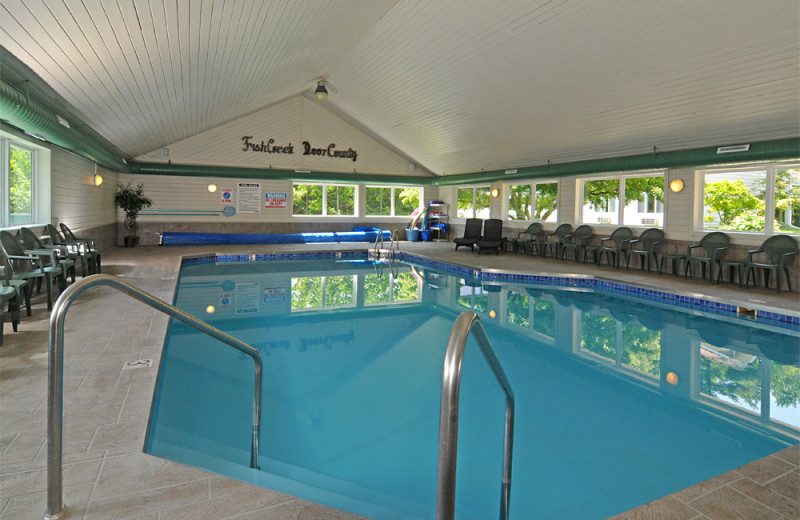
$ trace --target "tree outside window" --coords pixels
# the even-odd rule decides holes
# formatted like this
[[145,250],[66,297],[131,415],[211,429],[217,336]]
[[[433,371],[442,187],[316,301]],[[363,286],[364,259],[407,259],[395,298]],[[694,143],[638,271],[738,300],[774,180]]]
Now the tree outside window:
[[531,220],[533,207],[532,192],[532,186],[529,184],[518,184],[509,186],[507,219],[511,220],[526,221]]
[[13,225],[24,224],[32,222],[32,162],[33,152],[10,144],[9,151],[9,224]]
[[355,216],[355,185],[300,184],[293,184],[293,215],[308,215]]
[[366,215],[387,216],[392,214],[392,189],[388,187],[367,187],[365,193],[365,205]]
[[582,219],[584,223],[591,223],[616,225],[621,222],[627,226],[645,226],[662,227],[664,223],[663,203],[664,199],[664,174],[653,175],[631,176],[592,180],[583,182],[584,200]]
[[365,192],[366,202],[365,207],[367,216],[411,216],[413,212],[420,208],[420,189],[409,187],[404,188],[396,187],[367,187]]
[[293,191],[293,215],[322,215],[323,186],[311,184],[295,184]]
[[355,187],[352,186],[326,185],[327,205],[327,215],[342,215],[351,216],[355,214]]

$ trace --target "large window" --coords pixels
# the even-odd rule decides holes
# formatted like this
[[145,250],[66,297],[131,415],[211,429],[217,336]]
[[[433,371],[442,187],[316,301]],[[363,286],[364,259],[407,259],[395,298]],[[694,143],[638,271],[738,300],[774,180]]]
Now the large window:
[[[39,150],[22,142],[11,139],[7,139],[0,135],[0,157],[2,161],[2,167],[0,171],[0,185],[2,185],[2,215],[0,219],[0,227],[27,225],[35,223],[46,216],[39,216],[37,210],[40,206],[37,196],[39,189],[38,162]],[[49,201],[41,201],[43,210],[45,205]]]
[[633,226],[664,227],[664,174],[660,173],[649,175],[637,175],[588,180],[582,182],[583,194],[582,222],[589,224],[603,224]]
[[356,275],[344,275],[342,276],[328,276],[291,278],[291,311],[299,311],[346,307],[356,307]]
[[405,187],[375,187],[367,186],[365,193],[365,214],[368,216],[409,216],[416,210],[420,208],[420,203],[421,197],[419,188]]
[[800,165],[752,168],[737,170],[719,170],[702,172],[703,188],[702,228],[710,230],[723,230],[767,233],[800,233]]
[[294,184],[293,191],[293,215],[317,215],[340,216],[355,216],[355,185],[298,184]]
[[552,222],[557,222],[558,182],[543,182],[541,183],[517,184],[509,186],[508,200],[507,219],[525,221],[536,220]]
[[457,217],[462,218],[477,218],[486,219],[490,218],[490,188],[488,187],[460,188],[457,191],[457,198],[458,202]]

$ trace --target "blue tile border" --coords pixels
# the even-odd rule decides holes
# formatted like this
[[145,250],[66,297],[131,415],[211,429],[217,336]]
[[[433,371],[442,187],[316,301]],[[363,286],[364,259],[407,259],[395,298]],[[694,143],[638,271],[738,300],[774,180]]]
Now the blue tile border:
[[[629,285],[622,283],[589,277],[540,275],[489,271],[446,263],[410,253],[400,251],[394,258],[449,273],[489,282],[496,281],[594,289],[609,293],[636,297],[677,307],[690,308],[721,315],[734,316],[739,314],[739,306],[711,300]],[[194,265],[198,264],[259,261],[342,259],[368,259],[368,251],[330,251],[328,252],[244,254],[212,255],[182,258],[182,265]],[[775,312],[758,310],[753,320],[776,322],[794,329],[800,330],[800,316],[793,316]]]

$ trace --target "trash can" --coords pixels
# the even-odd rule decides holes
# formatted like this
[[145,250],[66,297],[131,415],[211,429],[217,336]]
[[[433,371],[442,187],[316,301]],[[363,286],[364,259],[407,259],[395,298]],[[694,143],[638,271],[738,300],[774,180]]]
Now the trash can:
[[425,229],[420,231],[420,233],[422,241],[431,241],[432,237],[432,231],[428,229]]

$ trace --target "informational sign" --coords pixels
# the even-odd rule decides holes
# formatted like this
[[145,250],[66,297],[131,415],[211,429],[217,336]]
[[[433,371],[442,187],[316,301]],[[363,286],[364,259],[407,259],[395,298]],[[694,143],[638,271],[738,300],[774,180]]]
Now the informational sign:
[[265,208],[287,208],[287,193],[273,193],[267,192],[265,195]]
[[261,198],[260,191],[261,187],[260,183],[238,183],[237,202],[237,213],[260,213],[261,206],[260,203]]
[[278,302],[282,302],[286,300],[286,292],[284,287],[265,287],[263,290],[263,303]]
[[236,314],[254,313],[258,312],[259,306],[259,286],[258,282],[253,282],[249,283],[238,283],[236,286]]
[[219,308],[227,308],[231,307],[232,301],[232,296],[230,292],[221,292],[219,298]]
[[227,188],[229,189],[222,189],[221,192],[221,203],[226,204],[231,204],[232,202],[232,189]]

